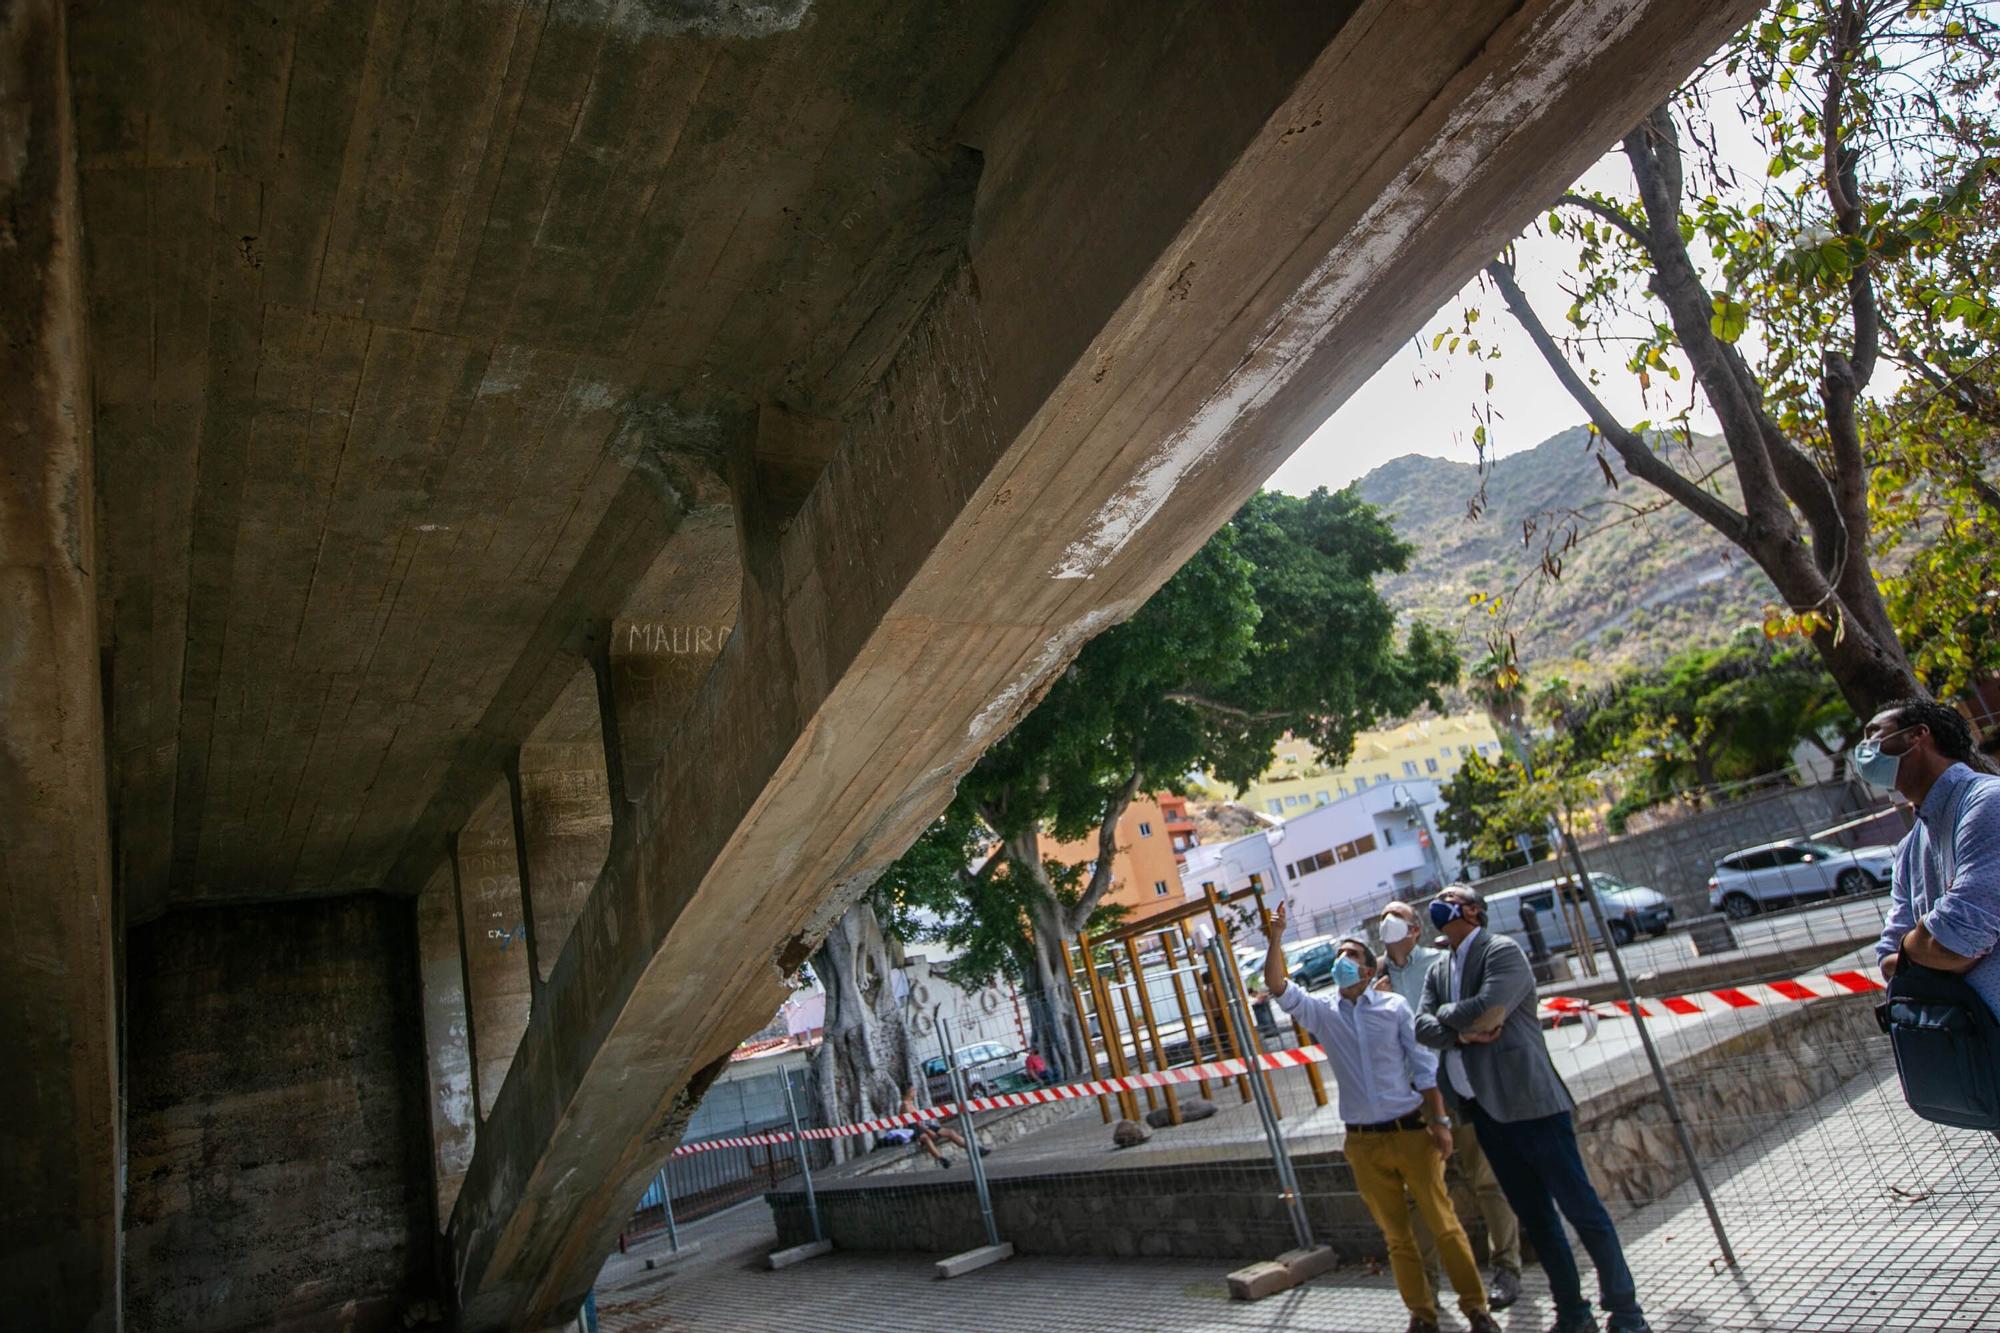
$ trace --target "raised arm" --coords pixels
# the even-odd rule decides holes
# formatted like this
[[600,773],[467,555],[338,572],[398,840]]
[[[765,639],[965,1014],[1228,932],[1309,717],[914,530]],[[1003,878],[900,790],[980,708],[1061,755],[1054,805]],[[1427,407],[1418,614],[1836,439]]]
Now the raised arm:
[[1263,965],[1264,986],[1274,1000],[1281,997],[1290,984],[1287,961],[1284,952],[1282,938],[1288,915],[1288,903],[1281,903],[1275,912],[1267,913],[1264,921],[1267,943],[1267,951]]

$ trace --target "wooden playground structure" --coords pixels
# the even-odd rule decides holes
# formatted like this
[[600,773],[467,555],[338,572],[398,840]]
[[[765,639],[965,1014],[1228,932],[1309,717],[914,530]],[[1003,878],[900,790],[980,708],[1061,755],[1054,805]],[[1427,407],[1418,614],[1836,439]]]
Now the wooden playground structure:
[[[1267,919],[1262,877],[1252,874],[1249,887],[1223,897],[1212,882],[1203,883],[1203,898],[1097,935],[1082,934],[1073,946],[1066,945],[1071,998],[1090,1064],[1087,1079],[1121,1078],[1229,1058],[1253,1058],[1263,1052],[1226,908],[1253,902],[1256,923]],[[1104,1121],[1111,1123],[1113,1097],[1123,1118],[1140,1121],[1139,1093],[1128,1089],[1097,1098]],[[1182,1123],[1181,1107],[1173,1085],[1142,1089],[1148,1111],[1165,1105],[1169,1125]],[[1196,924],[1204,918],[1228,961],[1224,976],[1215,976],[1196,937]],[[1171,1040],[1172,1014],[1164,1027],[1153,983],[1166,982],[1179,1020],[1179,1037]],[[1328,1104],[1322,1071],[1313,1063],[1305,1068],[1317,1105]],[[1242,1101],[1252,1100],[1249,1073],[1235,1078]],[[1202,1097],[1214,1097],[1210,1079],[1198,1080]],[[1309,1040],[1295,1023],[1292,1028],[1300,1045]],[[1259,1071],[1269,1090],[1270,1073]]]

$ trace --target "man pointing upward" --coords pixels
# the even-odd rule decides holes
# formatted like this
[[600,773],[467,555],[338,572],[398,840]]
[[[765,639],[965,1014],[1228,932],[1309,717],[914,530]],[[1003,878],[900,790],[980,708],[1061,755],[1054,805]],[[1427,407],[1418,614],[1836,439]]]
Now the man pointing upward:
[[1437,1304],[1425,1275],[1405,1202],[1406,1190],[1431,1232],[1472,1333],[1498,1333],[1469,1241],[1447,1197],[1443,1163],[1452,1151],[1452,1128],[1437,1086],[1438,1058],[1416,1042],[1414,1012],[1400,996],[1371,988],[1377,958],[1365,943],[1352,937],[1338,940],[1333,975],[1339,998],[1331,1005],[1290,982],[1282,941],[1287,909],[1282,906],[1265,920],[1268,948],[1264,966],[1264,984],[1278,1004],[1325,1049],[1337,1084],[1340,1114],[1346,1123],[1345,1153],[1359,1192],[1386,1240],[1399,1294],[1411,1314],[1409,1333],[1439,1333]]

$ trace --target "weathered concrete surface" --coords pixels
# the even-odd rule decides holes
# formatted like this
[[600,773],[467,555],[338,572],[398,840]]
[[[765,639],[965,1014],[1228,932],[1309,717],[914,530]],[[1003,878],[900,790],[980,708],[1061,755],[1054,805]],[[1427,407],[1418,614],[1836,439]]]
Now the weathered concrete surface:
[[469,1327],[555,1319],[580,1296],[626,1209],[670,1140],[678,1080],[759,1023],[826,924],[944,801],[956,777],[1096,630],[1128,613],[1480,261],[1718,40],[1749,5],[1545,3],[1455,5],[1449,22],[1411,5],[1287,10],[1281,22],[1188,5],[1173,24],[1147,13],[1059,4],[1046,9],[960,130],[983,154],[968,267],[937,297],[799,512],[778,535],[761,526],[756,495],[737,490],[747,584],[733,635],[670,748],[713,763],[698,776],[670,766],[650,785],[555,969],[481,1140],[452,1224],[453,1269]]
[[448,1220],[471,1156],[476,1134],[474,1068],[468,1024],[466,981],[454,871],[450,864],[442,864],[416,900],[416,931],[426,1064],[435,1220],[440,1231]]
[[[513,769],[515,835],[531,912],[530,936],[538,979],[545,980],[604,864],[609,847],[612,821],[603,746],[593,732],[589,739],[578,742],[532,742],[524,747]],[[578,675],[593,722],[597,703],[588,671]]]
[[417,981],[410,900],[371,895],[254,907],[179,910],[131,932],[129,952],[129,1162],[127,1318],[134,1328],[190,1330],[285,1328],[403,1329],[403,1314],[433,1297],[433,1230],[424,1145],[427,1123],[422,1037],[416,1027]]
[[105,801],[106,765],[99,686],[92,427],[64,6],[59,0],[20,0],[0,8],[0,958],[0,1068],[9,1071],[8,1107],[0,1117],[0,1322],[38,1328],[109,1331],[120,1326],[120,1133],[117,1083],[116,912]]
[[475,1062],[478,1109],[482,1117],[492,1112],[529,1021],[533,1000],[533,982],[527,913],[521,889],[520,868],[510,801],[504,783],[498,784],[452,844],[461,934],[464,950],[471,1048]]

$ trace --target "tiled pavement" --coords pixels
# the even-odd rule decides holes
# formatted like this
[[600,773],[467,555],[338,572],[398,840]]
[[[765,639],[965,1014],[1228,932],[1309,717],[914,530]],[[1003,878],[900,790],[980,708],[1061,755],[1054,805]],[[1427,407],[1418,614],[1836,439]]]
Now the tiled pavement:
[[[1741,1262],[1734,1272],[1721,1265],[1700,1204],[1691,1187],[1621,1217],[1621,1230],[1652,1321],[1660,1333],[1732,1333],[1736,1330],[1941,1333],[2000,1329],[2000,1147],[1992,1137],[1925,1126],[1903,1108],[1892,1075],[1870,1075],[1810,1111],[1776,1122],[1763,1137],[1710,1166],[1719,1206]],[[1407,1318],[1386,1275],[1347,1266],[1293,1292],[1251,1305],[1229,1303],[1222,1282],[1227,1262],[1021,1257],[950,1283],[934,1280],[931,1259],[910,1255],[835,1254],[774,1274],[762,1266],[773,1237],[767,1208],[755,1201],[682,1230],[702,1251],[647,1272],[643,1259],[664,1250],[663,1242],[608,1266],[597,1293],[602,1328],[616,1333],[662,1330],[1013,1330],[1079,1333],[1126,1329],[1400,1331]],[[1513,1332],[1544,1329],[1552,1312],[1538,1272],[1531,1272],[1527,1296],[1500,1321]]]

